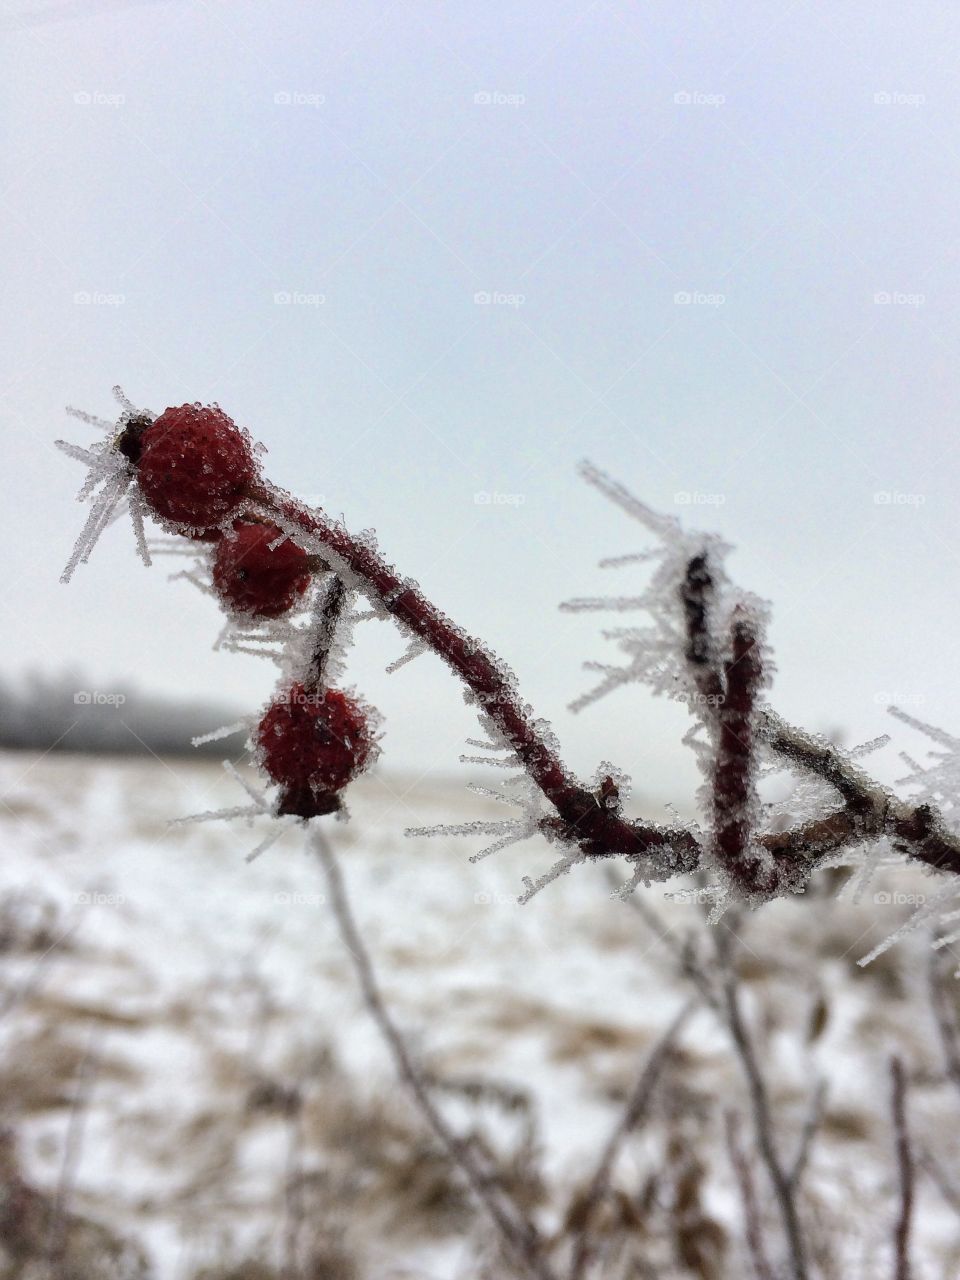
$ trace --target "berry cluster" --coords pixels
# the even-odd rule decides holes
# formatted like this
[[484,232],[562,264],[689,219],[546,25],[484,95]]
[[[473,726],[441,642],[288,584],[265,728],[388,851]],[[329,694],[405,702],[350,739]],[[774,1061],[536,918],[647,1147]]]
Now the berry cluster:
[[[131,467],[140,494],[150,513],[178,534],[213,543],[212,584],[225,610],[242,620],[278,619],[290,613],[303,599],[314,577],[308,554],[273,522],[248,511],[260,473],[252,440],[219,407],[190,404],[168,409],[154,420],[147,415],[132,415],[114,442]],[[257,729],[256,740],[261,766],[281,790],[277,812],[309,818],[339,809],[339,794],[374,755],[373,714],[363,703],[340,690],[322,687],[315,670],[306,681],[293,683],[270,704]]]

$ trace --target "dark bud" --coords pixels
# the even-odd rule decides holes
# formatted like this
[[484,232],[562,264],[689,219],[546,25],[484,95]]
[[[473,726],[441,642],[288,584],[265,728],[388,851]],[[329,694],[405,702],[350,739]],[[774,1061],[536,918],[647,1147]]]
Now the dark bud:
[[142,437],[145,431],[152,425],[153,419],[146,415],[139,415],[130,419],[115,441],[115,447],[122,454],[136,467],[140,459],[142,448]]

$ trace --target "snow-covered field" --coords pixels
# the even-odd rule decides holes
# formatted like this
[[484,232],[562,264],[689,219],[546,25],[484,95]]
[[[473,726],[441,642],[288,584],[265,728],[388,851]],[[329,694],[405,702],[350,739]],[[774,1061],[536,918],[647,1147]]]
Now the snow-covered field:
[[[305,1277],[476,1277],[485,1233],[460,1185],[409,1107],[361,1001],[325,895],[321,870],[295,829],[252,865],[243,858],[260,837],[243,825],[168,826],[171,817],[236,803],[236,787],[217,765],[13,753],[0,757],[0,1039],[6,1275],[26,1276],[28,1210],[56,1204],[36,1233],[70,1235],[94,1260],[71,1276],[246,1277],[289,1275],[292,1256],[314,1256]],[[404,839],[404,827],[490,816],[484,802],[458,786],[377,773],[351,789],[351,822],[329,824],[357,913],[391,1007],[458,1126],[480,1129],[546,1230],[560,1230],[569,1200],[584,1183],[645,1055],[690,994],[667,945],[630,905],[614,899],[602,868],[579,867],[518,908],[521,874],[541,874],[553,860],[547,846],[530,842],[472,866],[468,841]],[[805,1209],[823,1243],[818,1276],[887,1276],[896,1203],[887,1061],[897,1051],[911,1072],[910,1121],[917,1149],[928,1148],[946,1172],[960,1168],[960,1093],[943,1078],[942,1054],[928,1004],[922,939],[910,939],[863,971],[855,961],[901,921],[929,881],[903,871],[874,885],[861,905],[836,900],[836,878],[800,900],[772,905],[739,927],[743,997],[768,1071],[785,1147],[797,1142],[817,1079],[829,1082],[822,1131],[812,1150]],[[723,1111],[734,1109],[745,1139],[750,1131],[741,1072],[715,1015],[701,1008],[685,1030],[651,1119],[618,1166],[617,1184],[650,1218],[634,1232],[650,1268],[622,1274],[721,1277],[746,1275],[740,1206],[723,1139]],[[921,1175],[917,1223],[922,1279],[960,1275],[960,1222],[931,1178]],[[698,905],[646,891],[671,941],[703,926]],[[687,1169],[687,1204],[678,1209],[677,1168]],[[110,1229],[109,1245],[91,1235],[90,1221]],[[121,1236],[143,1251],[118,1252]]]

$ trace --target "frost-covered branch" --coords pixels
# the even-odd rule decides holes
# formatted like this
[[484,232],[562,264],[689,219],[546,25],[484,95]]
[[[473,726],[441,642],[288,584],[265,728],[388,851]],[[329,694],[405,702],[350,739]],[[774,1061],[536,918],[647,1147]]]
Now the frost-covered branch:
[[[495,750],[505,754],[493,767],[522,769],[546,808],[525,804],[522,815],[485,853],[537,833],[560,847],[560,856],[546,875],[525,878],[524,899],[586,859],[623,857],[631,867],[630,888],[707,868],[721,872],[720,894],[756,902],[802,889],[816,867],[849,861],[860,847],[886,837],[893,849],[938,871],[960,875],[960,838],[941,814],[938,781],[960,756],[960,741],[940,732],[941,762],[927,770],[911,762],[912,781],[927,792],[919,803],[901,800],[854,765],[852,756],[783,722],[758,700],[771,668],[762,640],[763,607],[731,584],[723,565],[729,548],[717,537],[684,530],[676,519],[653,512],[618,482],[586,463],[581,476],[659,541],[656,549],[604,558],[608,570],[649,563],[656,565],[648,589],[569,601],[568,609],[648,612],[649,626],[619,626],[603,633],[628,656],[625,665],[589,662],[602,681],[572,705],[582,708],[631,681],[646,681],[656,692],[685,701],[696,719],[689,737],[707,781],[705,807],[713,829],[702,835],[682,822],[660,823],[627,814],[616,768],[604,764],[591,785],[569,768],[549,723],[535,716],[510,669],[479,639],[468,634],[382,556],[372,532],[354,533],[319,509],[311,509],[261,476],[261,448],[219,408],[185,404],[156,416],[135,406],[117,389],[122,411],[116,424],[78,415],[100,427],[105,437],[86,449],[61,441],[62,449],[89,469],[80,494],[91,510],[64,575],[67,579],[123,507],[129,509],[140,554],[149,562],[144,515],[196,548],[196,569],[185,576],[219,598],[228,615],[223,647],[270,656],[282,668],[282,688],[251,736],[258,762],[281,791],[272,812],[301,819],[343,812],[341,790],[378,755],[376,712],[353,695],[332,686],[343,669],[344,633],[362,618],[394,621],[408,642],[390,671],[429,649],[462,681]],[[786,764],[811,783],[829,783],[841,804],[825,813],[820,802],[788,829],[764,829],[754,791],[762,754]],[[351,604],[360,596],[368,607],[361,613]]]
[[832,850],[887,835],[898,850],[938,871],[960,875],[960,837],[946,827],[941,813],[929,803],[914,804],[900,799],[846,759],[835,746],[786,723],[769,708],[762,709],[758,733],[771,750],[798,768],[822,778],[838,791],[845,806],[824,817],[780,833],[766,835],[761,842],[777,858],[807,858],[814,862]]
[[477,706],[491,719],[516,757],[557,813],[549,832],[579,846],[588,856],[637,858],[654,849],[663,851],[664,876],[690,870],[697,864],[697,841],[688,830],[631,820],[583,786],[563,762],[555,739],[544,723],[533,718],[522,699],[513,672],[479,641],[466,633],[426,597],[414,581],[400,576],[380,555],[371,537],[353,537],[342,524],[329,520],[322,512],[308,510],[272,486],[260,485],[253,497],[281,526],[306,538],[307,549],[325,555],[343,578],[406,631],[426,643],[467,685]]
[[754,783],[756,768],[754,738],[754,724],[757,693],[763,676],[756,633],[746,617],[735,616],[732,631],[732,652],[724,666],[724,692],[717,707],[718,735],[713,781],[714,825],[714,853],[720,864],[745,897],[768,893],[775,877],[750,849],[755,805]]

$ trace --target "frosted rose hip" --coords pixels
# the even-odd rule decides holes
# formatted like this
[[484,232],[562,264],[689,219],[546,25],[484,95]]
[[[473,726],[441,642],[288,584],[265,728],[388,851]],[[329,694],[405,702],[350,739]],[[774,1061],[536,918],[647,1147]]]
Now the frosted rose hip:
[[117,446],[136,466],[139,489],[151,510],[162,518],[197,529],[217,525],[240,506],[258,471],[249,437],[220,409],[189,404],[167,410],[148,425],[130,424]]
[[218,594],[228,607],[242,614],[271,618],[285,614],[299,601],[309,584],[311,577],[306,553],[273,522],[238,521],[233,524],[233,533],[220,539],[213,566],[213,581]]
[[285,790],[280,811],[307,817],[336,808],[335,796],[367,763],[374,747],[369,711],[359,702],[340,690],[330,689],[314,692],[297,682],[269,707],[258,728],[257,737],[262,764],[272,780]]

